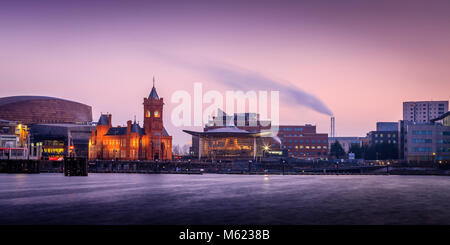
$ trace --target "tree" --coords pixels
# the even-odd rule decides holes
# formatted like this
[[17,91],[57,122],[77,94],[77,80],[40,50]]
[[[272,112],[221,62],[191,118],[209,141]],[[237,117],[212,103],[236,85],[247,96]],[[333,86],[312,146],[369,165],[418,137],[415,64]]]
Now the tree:
[[355,155],[355,159],[359,159],[363,158],[363,148],[358,144],[355,143],[351,144],[348,154],[349,153],[354,153]]
[[398,159],[398,145],[396,144],[384,143],[377,143],[363,148],[363,155],[364,159],[369,160],[383,160],[394,159]]
[[177,145],[174,145],[173,148],[173,154],[177,155],[181,153],[180,151],[180,147],[177,143]]
[[332,145],[331,143],[330,151],[330,155],[331,157],[335,157],[336,159],[343,158],[346,154],[343,148],[339,142],[340,141],[335,141]]
[[182,153],[182,154],[187,155],[189,155],[190,145],[186,144],[185,143],[181,149]]

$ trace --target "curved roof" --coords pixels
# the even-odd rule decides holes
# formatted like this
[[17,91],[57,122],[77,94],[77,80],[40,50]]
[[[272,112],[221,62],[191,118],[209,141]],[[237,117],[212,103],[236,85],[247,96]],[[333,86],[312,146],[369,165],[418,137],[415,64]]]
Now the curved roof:
[[73,101],[47,96],[12,96],[0,98],[0,118],[7,120],[19,122],[27,124],[44,123],[67,123],[88,122],[92,121],[92,107],[88,105]]
[[0,106],[2,106],[8,104],[21,102],[35,100],[57,100],[75,103],[79,104],[83,104],[78,102],[77,102],[59,98],[46,96],[11,96],[7,97],[4,97],[0,98]]
[[249,133],[248,131],[240,129],[234,126],[230,126],[232,127],[225,127],[212,129],[207,131],[209,133]]
[[186,130],[183,130],[183,132],[187,133],[194,136],[201,136],[206,137],[210,136],[215,137],[229,136],[242,137],[261,137],[262,133],[261,132],[253,133],[238,128],[234,126],[232,127],[228,127],[218,128],[210,130],[203,132],[198,132]]

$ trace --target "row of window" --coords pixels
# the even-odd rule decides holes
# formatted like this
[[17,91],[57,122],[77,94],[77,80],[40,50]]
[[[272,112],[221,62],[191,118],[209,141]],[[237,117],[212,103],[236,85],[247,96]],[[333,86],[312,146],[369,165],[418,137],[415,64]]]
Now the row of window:
[[[396,134],[387,134],[387,137],[389,138],[393,137],[391,138],[396,138]],[[384,134],[375,134],[375,136],[376,138],[381,137],[381,138],[384,137]]]
[[413,148],[412,151],[415,152],[431,152],[432,150],[432,148],[430,147],[415,147],[417,148]]
[[298,156],[312,156],[316,155],[321,156],[319,155],[327,156],[328,153],[326,152],[312,152],[300,153],[294,152],[292,153],[291,154],[291,155]]
[[412,143],[432,143],[432,139],[412,139]]
[[444,139],[440,139],[436,141],[438,142],[436,143],[441,144],[450,144],[450,140]]
[[[413,152],[432,152],[432,148],[430,147],[417,147],[412,149]],[[442,148],[437,148],[437,152],[450,152],[450,148],[446,147],[440,147]]]
[[428,130],[413,130],[412,133],[414,135],[431,135],[432,133],[432,131]]
[[297,131],[301,131],[299,132],[303,131],[303,128],[293,128],[295,129],[289,128],[283,128],[283,131],[293,131],[291,130]]
[[[413,130],[412,133],[414,135],[432,135],[432,131],[430,130]],[[441,135],[450,136],[450,131],[442,131],[437,133],[439,134],[437,135]]]
[[[147,118],[151,117],[151,113],[150,110],[147,110],[145,115]],[[154,117],[160,117],[160,115],[159,111],[154,111]]]
[[[387,143],[391,144],[390,143],[396,144],[398,142],[395,140],[387,140]],[[384,143],[384,141],[382,140],[375,140],[376,145],[378,143]]]
[[[120,144],[121,147],[125,147],[127,146],[125,138],[120,140],[104,140],[103,143],[105,145],[116,145],[116,146]],[[136,139],[132,140],[131,141],[131,146],[135,147],[138,146],[139,141]]]
[[327,149],[327,146],[305,146],[302,145],[298,146],[284,146],[284,148],[293,149],[314,149],[312,150],[317,149]]
[[326,144],[329,142],[326,140],[296,140],[298,139],[291,140],[293,139],[286,140],[282,138],[283,139],[281,139],[283,143],[305,143],[307,144],[312,143],[316,143],[320,144],[321,143]]

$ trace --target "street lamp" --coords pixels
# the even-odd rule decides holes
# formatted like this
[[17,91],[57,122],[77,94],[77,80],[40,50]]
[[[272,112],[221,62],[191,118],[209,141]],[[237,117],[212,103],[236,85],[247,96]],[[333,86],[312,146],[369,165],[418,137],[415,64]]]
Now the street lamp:
[[269,146],[267,145],[264,146],[263,157],[267,156],[266,155],[266,153],[269,149]]
[[434,151],[432,154],[433,165],[437,164],[436,163],[436,154]]

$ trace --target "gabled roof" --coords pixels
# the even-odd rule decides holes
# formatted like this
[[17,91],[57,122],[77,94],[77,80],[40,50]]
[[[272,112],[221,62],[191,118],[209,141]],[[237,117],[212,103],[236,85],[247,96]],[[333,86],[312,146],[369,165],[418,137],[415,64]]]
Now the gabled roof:
[[125,135],[127,132],[127,128],[125,127],[111,127],[107,132],[105,135]]
[[[113,127],[109,129],[105,135],[126,135],[127,133],[127,127]],[[135,122],[131,125],[131,133],[137,133],[140,135],[145,135],[145,133],[144,128],[141,128],[140,125]]]
[[166,130],[164,126],[163,129],[163,136],[170,136]]
[[109,119],[107,114],[102,114],[99,119],[97,125],[109,125]]

